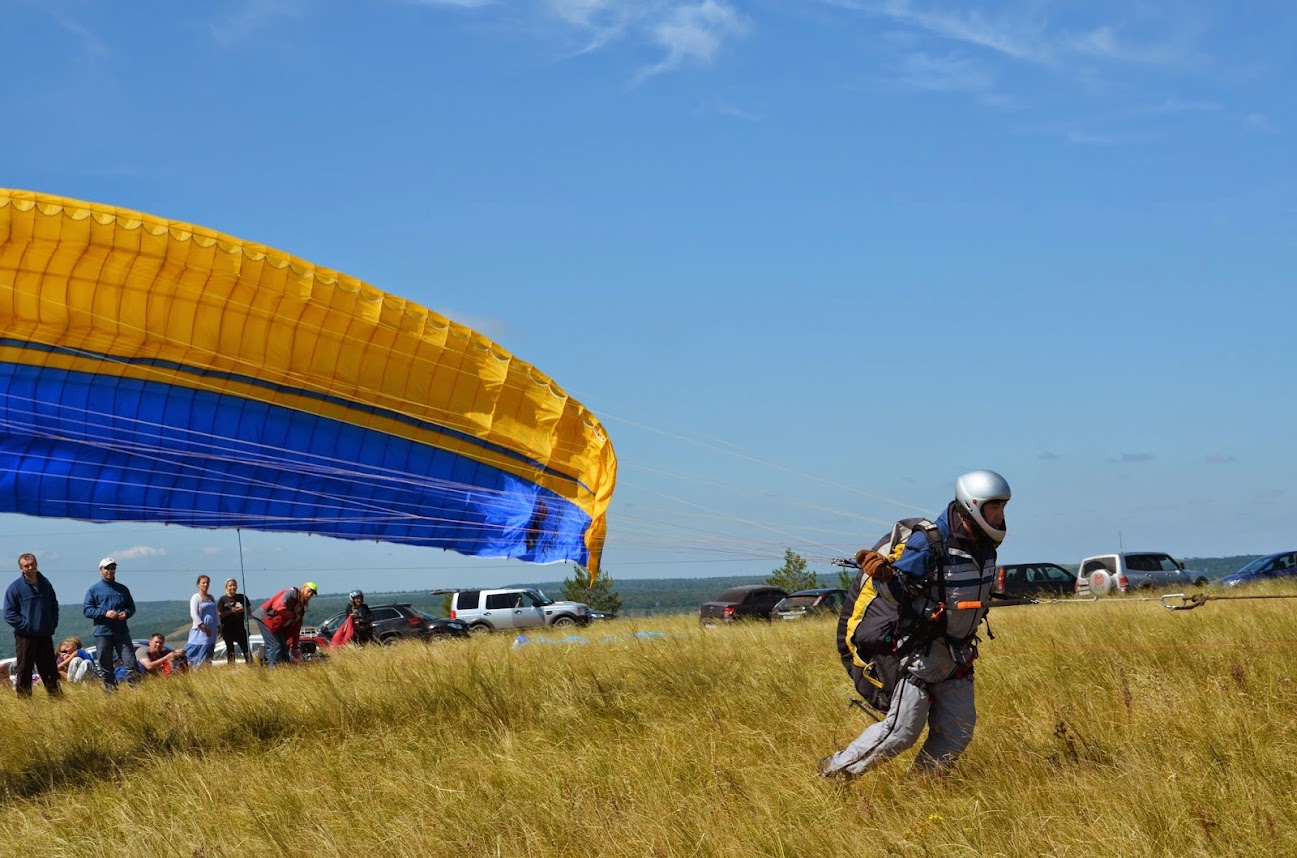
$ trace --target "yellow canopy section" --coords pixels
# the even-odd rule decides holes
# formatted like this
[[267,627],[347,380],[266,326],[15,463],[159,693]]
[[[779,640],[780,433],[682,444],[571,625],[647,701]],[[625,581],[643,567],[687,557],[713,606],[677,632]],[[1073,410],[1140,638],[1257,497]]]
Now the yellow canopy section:
[[[191,447],[204,432],[234,445],[262,446],[266,457],[282,456],[285,470],[305,482],[356,470],[353,490],[389,517],[447,518],[461,529],[446,542],[427,541],[467,553],[541,561],[571,559],[597,569],[616,472],[616,455],[600,422],[547,376],[477,332],[350,276],[205,228],[110,206],[23,191],[0,190],[0,316],[5,324],[0,359],[16,390],[30,380],[47,406],[68,420],[85,389],[101,392],[96,407],[135,411],[136,435],[178,433]],[[0,424],[0,443],[9,438],[12,456],[53,442],[14,429],[19,413]],[[404,480],[408,491],[449,495],[452,503],[410,497],[376,499]],[[306,494],[334,493],[313,486],[283,503],[302,505]],[[187,447],[168,455],[201,458],[203,451]],[[280,528],[328,532],[318,521],[310,526]],[[391,538],[362,529],[352,538]],[[565,543],[579,529],[581,552]]]

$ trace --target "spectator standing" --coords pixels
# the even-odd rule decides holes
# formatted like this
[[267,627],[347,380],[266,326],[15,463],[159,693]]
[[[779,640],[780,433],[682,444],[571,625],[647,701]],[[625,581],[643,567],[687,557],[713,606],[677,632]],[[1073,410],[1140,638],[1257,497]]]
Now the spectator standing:
[[96,623],[93,630],[97,648],[97,671],[107,690],[114,691],[118,685],[114,664],[114,656],[120,658],[124,667],[126,680],[131,683],[137,682],[140,676],[128,624],[128,618],[135,613],[136,607],[129,589],[115,580],[117,564],[113,558],[105,557],[99,563],[101,580],[89,588],[83,601],[83,614]]
[[170,675],[186,665],[186,651],[176,650],[165,645],[165,638],[161,633],[155,632],[150,635],[148,644],[137,648],[134,655],[142,672],[155,676]]
[[299,588],[289,588],[281,591],[263,603],[253,614],[262,632],[266,647],[268,667],[273,668],[281,661],[296,660],[302,622],[311,598],[319,592],[315,582],[307,582]]
[[201,574],[196,581],[198,590],[190,599],[190,611],[192,626],[185,649],[185,655],[190,666],[195,668],[209,661],[215,648],[218,623],[218,614],[216,600],[210,594],[210,576]]
[[61,679],[72,682],[82,682],[94,669],[94,658],[89,652],[85,650],[79,637],[72,636],[65,639],[59,645],[57,653],[57,664]]
[[221,625],[221,634],[226,646],[227,664],[235,663],[235,645],[241,647],[245,662],[251,665],[251,659],[247,621],[252,609],[246,596],[238,592],[238,584],[234,578],[229,578],[225,583],[225,594],[217,600],[216,606]]
[[59,608],[56,594],[52,585],[39,571],[37,559],[33,554],[26,553],[17,558],[21,574],[7,589],[4,599],[4,616],[14,630],[16,655],[15,668],[17,675],[15,689],[20,696],[31,697],[34,670],[39,673],[42,683],[51,697],[61,695],[58,667],[52,639],[58,625]]

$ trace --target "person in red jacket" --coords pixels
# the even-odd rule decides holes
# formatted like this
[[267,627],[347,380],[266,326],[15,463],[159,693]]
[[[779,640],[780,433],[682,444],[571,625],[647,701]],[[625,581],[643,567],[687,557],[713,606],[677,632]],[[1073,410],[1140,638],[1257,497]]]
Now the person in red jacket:
[[302,622],[311,598],[319,592],[315,582],[307,582],[299,588],[289,588],[281,591],[263,603],[253,614],[261,630],[266,648],[268,667],[273,668],[279,662],[293,660],[298,648]]

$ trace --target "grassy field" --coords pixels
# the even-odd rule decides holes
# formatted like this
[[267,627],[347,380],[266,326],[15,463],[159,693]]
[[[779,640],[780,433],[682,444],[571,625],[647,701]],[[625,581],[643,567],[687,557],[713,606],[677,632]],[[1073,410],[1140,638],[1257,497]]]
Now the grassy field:
[[[220,667],[107,695],[95,686],[72,687],[64,700],[1,698],[0,855],[38,856],[430,855],[575,856],[1200,856],[1297,854],[1297,695],[1292,600],[1218,602],[1175,614],[1150,601],[1115,600],[999,609],[978,665],[980,721],[973,744],[952,775],[928,779],[907,771],[914,751],[848,784],[817,777],[816,760],[852,739],[869,721],[848,703],[850,687],[835,655],[830,620],[701,629],[691,617],[613,621],[585,631],[590,644],[514,644],[504,635],[428,647],[420,644],[345,652],[326,662],[280,671]],[[635,638],[640,630],[664,631],[666,638]]]

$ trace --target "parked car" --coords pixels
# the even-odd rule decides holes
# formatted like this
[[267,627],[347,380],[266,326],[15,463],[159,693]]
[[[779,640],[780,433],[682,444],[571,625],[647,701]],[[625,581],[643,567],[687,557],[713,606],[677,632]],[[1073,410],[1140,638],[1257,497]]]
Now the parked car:
[[728,622],[744,618],[770,620],[772,611],[776,603],[788,595],[786,591],[780,588],[768,585],[745,585],[730,588],[722,592],[712,600],[703,603],[699,608],[699,618],[702,623]]
[[1223,577],[1216,582],[1219,586],[1231,587],[1267,581],[1297,578],[1297,551],[1288,551],[1263,556],[1255,559],[1235,572]]
[[1080,566],[1075,586],[1075,594],[1083,596],[1098,596],[1127,591],[1207,586],[1209,580],[1203,572],[1185,569],[1183,564],[1162,552],[1127,552],[1101,555],[1084,559]]
[[992,584],[992,596],[1002,598],[1031,597],[1042,595],[1072,595],[1076,589],[1077,576],[1057,564],[1049,563],[1024,563],[998,566]]
[[772,610],[771,620],[798,620],[810,615],[838,615],[846,598],[846,591],[839,588],[814,588],[794,592],[778,601]]
[[433,590],[434,595],[450,595],[450,618],[462,621],[472,633],[484,633],[503,630],[543,627],[567,627],[590,624],[592,618],[589,606],[583,603],[552,600],[537,588],[503,588],[478,590]]
[[[254,634],[249,636],[249,643],[253,662],[257,664],[263,664],[267,661],[263,636],[259,634]],[[212,666],[227,666],[227,649],[224,640],[220,639],[216,643],[210,662]],[[243,659],[242,653],[236,648],[235,653],[237,662],[242,663]]]
[[[415,639],[438,642],[460,637],[468,637],[470,633],[468,625],[462,621],[450,618],[437,618],[413,608],[409,603],[371,605],[374,641],[387,645],[393,644],[405,639]],[[345,611],[329,617],[316,627],[313,639],[317,649],[326,649],[334,634],[346,622],[347,615]]]

